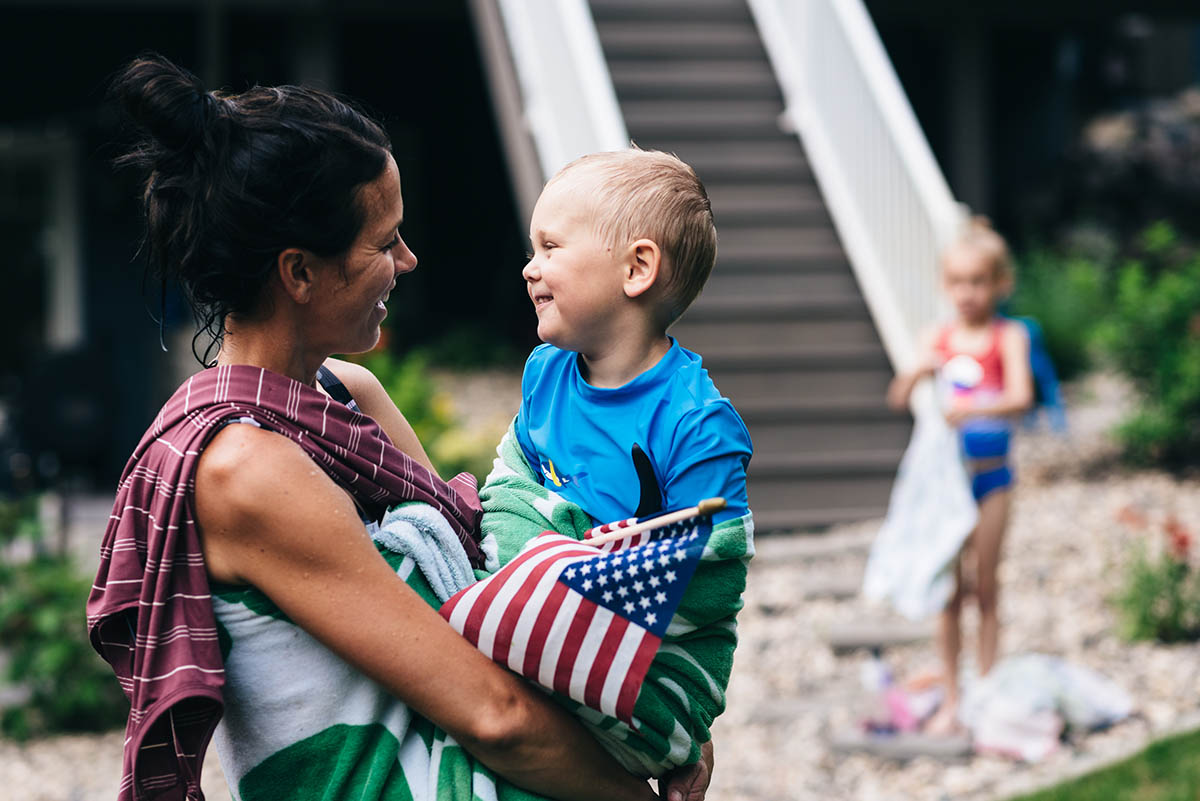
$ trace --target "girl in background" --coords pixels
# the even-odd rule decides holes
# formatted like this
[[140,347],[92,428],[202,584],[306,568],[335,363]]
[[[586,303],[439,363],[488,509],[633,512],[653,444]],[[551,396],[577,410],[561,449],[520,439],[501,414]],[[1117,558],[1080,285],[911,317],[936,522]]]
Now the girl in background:
[[[1014,478],[1008,459],[1013,420],[1031,406],[1033,399],[1028,336],[1022,324],[999,315],[995,308],[1012,291],[1013,273],[1007,245],[984,218],[972,218],[964,234],[944,251],[942,258],[943,287],[955,311],[954,320],[927,331],[922,339],[922,360],[916,369],[896,376],[888,390],[888,403],[898,409],[906,408],[913,389],[920,379],[936,375],[947,421],[960,431],[962,450],[979,514],[978,522],[955,566],[955,591],[940,617],[938,644],[945,688],[944,701],[924,729],[930,734],[950,734],[956,730],[959,698],[958,659],[961,648],[960,618],[964,597],[973,593],[979,606],[978,672],[984,676],[995,663],[998,643],[998,565],[1009,514]],[[970,580],[964,581],[964,561]]]

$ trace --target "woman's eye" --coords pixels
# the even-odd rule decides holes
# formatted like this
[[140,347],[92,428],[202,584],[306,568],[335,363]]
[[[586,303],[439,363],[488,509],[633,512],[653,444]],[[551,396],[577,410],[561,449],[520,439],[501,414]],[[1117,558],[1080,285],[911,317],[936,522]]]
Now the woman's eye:
[[400,239],[398,233],[388,244],[384,246],[383,250],[386,251],[394,248],[400,244]]

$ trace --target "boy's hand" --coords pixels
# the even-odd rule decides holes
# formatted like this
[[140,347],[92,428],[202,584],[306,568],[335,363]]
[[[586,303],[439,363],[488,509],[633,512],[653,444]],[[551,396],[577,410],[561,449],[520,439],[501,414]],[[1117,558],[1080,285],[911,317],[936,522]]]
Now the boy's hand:
[[714,759],[712,740],[701,745],[701,759],[693,764],[677,768],[664,775],[659,781],[660,797],[666,801],[703,801],[711,779]]

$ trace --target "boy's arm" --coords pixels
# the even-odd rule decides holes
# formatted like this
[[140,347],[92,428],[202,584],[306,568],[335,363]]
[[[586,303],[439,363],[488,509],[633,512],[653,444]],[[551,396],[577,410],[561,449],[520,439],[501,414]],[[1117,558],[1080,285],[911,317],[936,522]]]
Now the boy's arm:
[[750,436],[743,422],[727,401],[708,405],[685,416],[676,430],[675,446],[662,470],[664,474],[663,495],[667,510],[689,507],[706,498],[721,497],[726,500],[726,509],[714,516],[714,523],[744,515],[749,511],[746,487],[746,468],[753,452]]

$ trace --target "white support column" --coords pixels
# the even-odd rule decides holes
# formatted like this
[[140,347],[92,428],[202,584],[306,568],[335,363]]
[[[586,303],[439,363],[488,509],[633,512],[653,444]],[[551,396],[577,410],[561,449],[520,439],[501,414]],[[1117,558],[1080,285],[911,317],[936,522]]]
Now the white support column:
[[83,343],[85,326],[84,309],[84,277],[81,263],[78,166],[74,143],[67,137],[55,138],[45,160],[51,190],[49,194],[48,223],[44,233],[44,251],[46,258],[46,293],[45,340],[49,350],[65,350]]

